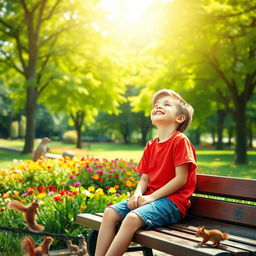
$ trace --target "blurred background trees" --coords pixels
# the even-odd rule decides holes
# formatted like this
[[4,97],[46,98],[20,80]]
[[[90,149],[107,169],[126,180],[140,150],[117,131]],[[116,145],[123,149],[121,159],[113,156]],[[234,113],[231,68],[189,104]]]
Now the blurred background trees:
[[209,1],[163,0],[99,0],[95,1],[69,0],[29,0],[11,1],[0,1],[0,59],[1,63],[0,98],[0,138],[25,138],[23,153],[33,152],[34,138],[46,136],[61,139],[66,131],[75,130],[76,146],[81,149],[83,141],[105,141],[143,144],[155,134],[149,119],[151,95],[158,89],[167,88],[175,90],[194,106],[195,110],[194,120],[188,134],[195,145],[210,144],[219,149],[235,145],[235,163],[247,163],[247,149],[253,145],[256,129],[255,120],[256,54],[256,1],[213,0]]

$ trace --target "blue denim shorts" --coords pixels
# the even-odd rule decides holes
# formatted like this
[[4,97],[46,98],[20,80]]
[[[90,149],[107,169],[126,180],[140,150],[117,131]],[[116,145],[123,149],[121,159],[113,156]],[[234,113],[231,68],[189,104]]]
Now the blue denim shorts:
[[126,200],[110,206],[108,206],[112,208],[121,216],[122,220],[123,220],[128,213],[132,212],[138,215],[142,220],[145,224],[145,228],[148,229],[156,227],[165,226],[177,223],[182,219],[182,215],[177,207],[172,201],[165,197],[164,197],[150,203],[144,205],[133,210],[128,209],[128,200]]

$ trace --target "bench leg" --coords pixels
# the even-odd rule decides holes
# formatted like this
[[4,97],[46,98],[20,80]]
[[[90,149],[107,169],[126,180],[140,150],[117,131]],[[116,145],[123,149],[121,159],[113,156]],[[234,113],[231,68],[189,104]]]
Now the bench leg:
[[143,256],[153,256],[153,252],[151,248],[144,247],[142,251],[143,251]]
[[98,231],[96,230],[91,230],[88,237],[87,244],[87,248],[89,255],[89,256],[93,256],[95,255],[96,245],[98,235]]

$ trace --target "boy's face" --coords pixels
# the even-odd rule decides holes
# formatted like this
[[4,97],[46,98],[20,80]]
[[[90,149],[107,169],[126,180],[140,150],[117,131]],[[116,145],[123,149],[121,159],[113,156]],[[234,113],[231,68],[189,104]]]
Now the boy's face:
[[177,106],[177,100],[174,98],[168,95],[158,98],[151,112],[151,118],[152,124],[156,126],[159,125],[168,125],[176,123],[177,119],[179,118]]

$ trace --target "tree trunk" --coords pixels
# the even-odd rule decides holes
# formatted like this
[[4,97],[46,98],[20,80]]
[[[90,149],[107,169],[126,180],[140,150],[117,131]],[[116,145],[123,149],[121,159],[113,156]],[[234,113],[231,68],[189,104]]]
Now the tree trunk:
[[200,146],[201,142],[200,137],[200,129],[196,129],[195,132],[195,144],[196,146]]
[[211,133],[212,141],[212,145],[214,146],[216,142],[215,137],[215,132],[213,129]]
[[235,125],[236,138],[235,153],[235,163],[240,164],[247,164],[247,128],[246,123],[247,125],[246,118],[246,104],[242,102],[240,102],[240,104],[236,106],[236,112],[234,113]]
[[253,134],[252,121],[249,121],[248,130],[248,137],[249,141],[248,142],[249,148],[253,148]]
[[85,115],[85,111],[81,110],[82,111],[76,111],[75,113],[71,112],[71,118],[72,118],[75,125],[76,130],[77,134],[77,140],[76,147],[81,149],[82,147],[82,128],[84,123]]
[[25,142],[24,147],[22,153],[24,154],[31,153],[33,152],[35,133],[35,122],[36,108],[37,98],[36,91],[36,87],[31,86],[27,88],[26,103],[25,109],[26,113],[26,127]]
[[77,148],[81,149],[82,147],[82,130],[80,125],[79,124],[76,128],[77,134],[77,139],[76,148]]
[[229,127],[231,128],[228,128],[228,146],[231,147],[232,143],[233,128],[234,127]]
[[144,112],[140,112],[139,114],[140,122],[141,137],[141,142],[140,140],[141,145],[145,146],[145,145],[147,141],[147,135],[149,131],[151,123],[152,122],[150,122],[148,117],[145,117],[145,116]]
[[216,146],[216,149],[221,150],[219,149],[223,149],[223,126],[226,114],[226,111],[224,110],[217,110],[217,134],[218,138]]

